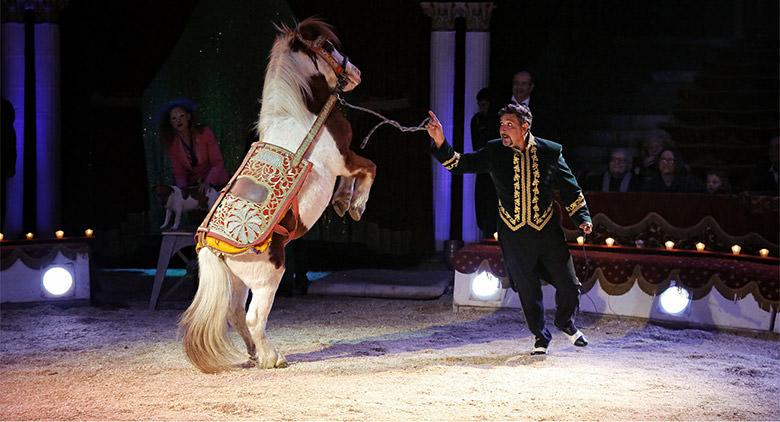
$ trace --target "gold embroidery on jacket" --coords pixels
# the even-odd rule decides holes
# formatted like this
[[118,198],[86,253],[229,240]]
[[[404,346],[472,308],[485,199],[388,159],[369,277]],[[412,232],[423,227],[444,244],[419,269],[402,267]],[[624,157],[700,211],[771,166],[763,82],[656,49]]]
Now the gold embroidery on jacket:
[[447,170],[451,170],[459,164],[460,154],[456,151],[451,158],[443,162],[442,164]]
[[510,230],[515,231],[524,225],[525,225],[525,209],[521,203],[521,176],[524,173],[521,167],[524,167],[524,163],[521,162],[519,158],[519,152],[515,150],[513,158],[513,168],[514,172],[513,179],[513,204],[514,214],[510,214],[503,206],[503,205],[499,199],[499,214],[504,222]]
[[537,148],[535,143],[529,147],[531,164],[531,176],[530,193],[532,209],[532,217],[528,223],[532,227],[538,230],[542,229],[550,219],[552,215],[552,201],[544,211],[540,213],[539,202],[539,195],[540,173],[538,161]]
[[515,231],[527,224],[537,230],[542,230],[554,214],[551,202],[544,211],[540,213],[539,202],[539,188],[541,175],[538,162],[537,145],[533,136],[529,136],[529,144],[525,151],[514,150],[513,165],[514,172],[513,181],[513,187],[514,213],[509,213],[499,199],[499,215],[509,229]]
[[580,195],[569,205],[565,207],[569,215],[570,216],[571,216],[577,211],[583,207],[586,203],[585,199],[582,193],[578,194]]

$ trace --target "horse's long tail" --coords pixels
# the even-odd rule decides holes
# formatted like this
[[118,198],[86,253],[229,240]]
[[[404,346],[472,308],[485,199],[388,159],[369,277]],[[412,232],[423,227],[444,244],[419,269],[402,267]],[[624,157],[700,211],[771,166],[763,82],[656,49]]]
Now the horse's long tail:
[[223,371],[235,366],[239,358],[240,354],[228,336],[227,316],[230,308],[231,290],[229,271],[225,263],[208,248],[204,246],[198,254],[199,266],[199,286],[192,303],[180,318],[179,325],[183,333],[184,352],[191,363],[203,372],[212,373]]

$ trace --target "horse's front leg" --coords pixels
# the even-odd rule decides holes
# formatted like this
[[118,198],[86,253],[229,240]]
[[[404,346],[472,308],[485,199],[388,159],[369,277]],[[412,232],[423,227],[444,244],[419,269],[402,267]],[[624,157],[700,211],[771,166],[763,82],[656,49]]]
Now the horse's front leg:
[[350,151],[350,159],[348,160],[347,169],[354,178],[354,191],[350,202],[349,213],[353,220],[359,221],[365,210],[369,196],[371,187],[376,175],[376,166],[373,162]]
[[344,175],[339,178],[339,183],[331,202],[335,211],[339,217],[343,217],[350,208],[353,193],[353,189],[355,178],[351,176]]

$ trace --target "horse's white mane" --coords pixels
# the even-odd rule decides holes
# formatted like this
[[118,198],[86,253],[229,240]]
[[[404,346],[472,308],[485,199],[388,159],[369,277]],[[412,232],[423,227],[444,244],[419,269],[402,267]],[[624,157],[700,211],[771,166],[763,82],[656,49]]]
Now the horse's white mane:
[[292,119],[298,122],[308,122],[312,119],[312,115],[307,108],[305,100],[312,97],[312,93],[308,78],[317,72],[309,56],[304,53],[292,54],[291,47],[301,27],[306,26],[312,26],[321,31],[328,37],[335,37],[330,30],[329,26],[320,20],[311,18],[305,20],[292,29],[285,24],[275,26],[279,33],[275,40],[270,53],[263,89],[262,104],[257,129],[261,141],[271,124]]
[[264,81],[262,105],[257,133],[261,134],[268,125],[269,119],[280,116],[300,118],[305,118],[307,111],[304,99],[312,94],[305,75],[300,70],[297,60],[290,54],[290,45],[296,35],[290,30],[278,35],[275,41],[271,51]]

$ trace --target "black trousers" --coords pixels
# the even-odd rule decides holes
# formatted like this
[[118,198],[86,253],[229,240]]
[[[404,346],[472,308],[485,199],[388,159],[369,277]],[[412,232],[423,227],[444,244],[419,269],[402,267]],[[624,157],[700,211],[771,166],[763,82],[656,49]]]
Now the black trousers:
[[557,219],[553,217],[541,231],[525,226],[514,232],[508,229],[501,221],[498,225],[499,237],[504,261],[513,289],[518,292],[524,314],[530,331],[535,335],[537,340],[551,341],[551,335],[545,326],[545,320],[541,282],[541,278],[556,288],[556,304],[555,325],[561,329],[573,327],[573,315],[579,305],[579,296],[581,284],[576,276],[573,262]]

